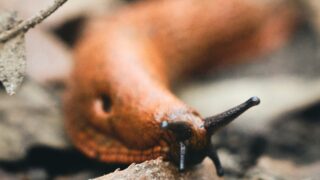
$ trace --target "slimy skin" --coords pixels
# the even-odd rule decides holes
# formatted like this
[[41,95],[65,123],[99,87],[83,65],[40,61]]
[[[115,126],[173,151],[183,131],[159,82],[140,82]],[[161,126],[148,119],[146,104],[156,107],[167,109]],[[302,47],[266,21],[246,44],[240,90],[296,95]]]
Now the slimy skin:
[[[195,72],[241,62],[248,56],[262,54],[280,46],[292,32],[296,18],[294,7],[278,3],[260,3],[250,0],[173,0],[171,1],[150,1],[137,3],[124,8],[111,17],[106,17],[94,20],[90,23],[79,40],[74,51],[74,66],[65,98],[65,110],[66,128],[71,140],[78,149],[88,156],[109,163],[125,163],[140,162],[161,156],[180,165],[190,166],[201,162],[206,155],[212,158],[217,166],[213,152],[209,137],[214,133],[205,128],[214,129],[199,113],[176,97],[169,87],[177,80]],[[257,104],[252,99],[250,107]],[[183,153],[182,149],[186,148],[187,152]],[[180,154],[186,154],[183,159]]]

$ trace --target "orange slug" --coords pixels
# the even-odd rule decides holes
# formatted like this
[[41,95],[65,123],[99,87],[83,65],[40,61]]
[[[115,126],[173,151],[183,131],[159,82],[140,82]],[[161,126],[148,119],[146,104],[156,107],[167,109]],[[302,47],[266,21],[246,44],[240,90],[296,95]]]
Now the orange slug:
[[165,159],[173,162],[178,165],[181,170],[200,162],[208,155],[215,164],[218,176],[223,176],[223,171],[219,159],[210,141],[211,135],[234,119],[246,110],[260,102],[257,97],[253,97],[244,103],[223,113],[205,119],[195,110],[184,103],[171,92],[170,85],[180,78],[195,72],[240,62],[248,56],[262,54],[280,46],[288,37],[294,28],[296,16],[293,6],[277,2],[246,0],[165,0],[163,1],[145,1],[130,5],[120,10],[112,16],[94,20],[89,24],[76,46],[74,53],[75,64],[68,85],[65,101],[66,128],[71,140],[78,149],[88,156],[109,163],[125,163],[140,162],[161,156]]

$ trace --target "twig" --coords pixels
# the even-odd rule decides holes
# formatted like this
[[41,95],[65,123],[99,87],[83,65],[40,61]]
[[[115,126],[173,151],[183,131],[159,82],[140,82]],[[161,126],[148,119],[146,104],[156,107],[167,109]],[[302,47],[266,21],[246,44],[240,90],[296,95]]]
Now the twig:
[[68,0],[55,0],[54,3],[45,9],[40,11],[39,13],[28,19],[22,22],[10,29],[1,33],[0,34],[0,42],[4,42],[14,37],[20,33],[22,32],[24,33],[28,31],[28,30],[41,22],[50,15],[54,12]]

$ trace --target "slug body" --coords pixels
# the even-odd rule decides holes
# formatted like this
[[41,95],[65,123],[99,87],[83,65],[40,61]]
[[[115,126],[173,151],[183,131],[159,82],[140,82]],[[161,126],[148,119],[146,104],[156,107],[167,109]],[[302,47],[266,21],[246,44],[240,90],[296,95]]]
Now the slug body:
[[[258,5],[254,1],[220,0],[176,0],[174,1],[158,1],[142,2],[123,9],[114,16],[100,19],[92,22],[77,45],[75,51],[75,63],[73,72],[69,82],[65,101],[66,129],[76,147],[89,156],[109,163],[125,163],[140,162],[161,156],[176,163],[182,171],[186,167],[201,162],[205,156],[209,156],[215,163],[219,176],[223,173],[219,160],[210,142],[210,137],[216,130],[232,120],[245,110],[254,105],[258,104],[258,99],[254,98],[238,107],[223,114],[204,119],[193,109],[189,107],[170,92],[170,85],[177,79],[205,67],[215,67],[239,61],[244,57],[255,53],[259,54],[279,46],[289,35],[293,24],[291,8],[277,13],[271,5]],[[269,41],[262,40],[266,34]],[[277,33],[270,36],[270,31]],[[276,14],[270,18],[271,13]]]

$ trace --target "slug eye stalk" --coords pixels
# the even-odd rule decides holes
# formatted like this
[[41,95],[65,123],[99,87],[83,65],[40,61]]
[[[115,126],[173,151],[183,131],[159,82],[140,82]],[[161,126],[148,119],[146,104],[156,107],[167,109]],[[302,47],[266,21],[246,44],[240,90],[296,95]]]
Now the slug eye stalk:
[[208,117],[204,119],[204,127],[207,131],[207,134],[210,136],[214,133],[221,128],[225,126],[231,122],[235,119],[240,115],[250,108],[259,104],[260,103],[260,99],[258,97],[254,96],[255,97],[252,97],[245,102],[239,105],[224,112],[214,116]]

